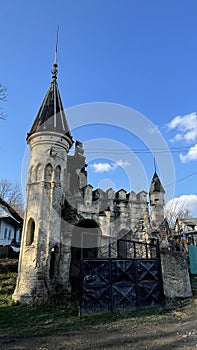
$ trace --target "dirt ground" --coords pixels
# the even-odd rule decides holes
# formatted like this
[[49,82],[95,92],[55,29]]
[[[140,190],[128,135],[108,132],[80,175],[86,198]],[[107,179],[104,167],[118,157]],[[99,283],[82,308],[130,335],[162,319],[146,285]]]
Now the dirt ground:
[[71,350],[105,350],[112,349],[116,350],[125,349],[135,349],[142,350],[146,349],[153,350],[169,350],[173,349],[180,350],[197,350],[197,298],[194,303],[190,304],[182,309],[172,311],[162,314],[140,317],[134,317],[115,321],[101,325],[93,326],[76,331],[62,333],[55,336],[39,337],[29,337],[19,338],[15,337],[3,338],[0,337],[0,350],[62,350],[66,349]]

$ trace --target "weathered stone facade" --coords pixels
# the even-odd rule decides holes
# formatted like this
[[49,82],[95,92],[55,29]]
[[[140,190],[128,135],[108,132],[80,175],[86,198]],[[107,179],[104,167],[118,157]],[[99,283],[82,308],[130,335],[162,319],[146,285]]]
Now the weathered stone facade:
[[147,198],[147,194],[144,190],[139,193],[132,192],[128,193],[123,189],[116,192],[111,188],[105,192],[100,189],[93,190],[92,186],[87,183],[87,175],[85,159],[82,142],[76,141],[74,155],[69,155],[69,150],[74,143],[67,123],[56,80],[57,76],[57,65],[54,63],[53,79],[33,125],[26,138],[31,150],[31,155],[27,188],[27,200],[21,246],[18,277],[13,299],[20,302],[30,304],[38,304],[51,303],[60,298],[62,302],[71,295],[71,289],[75,289],[79,274],[81,254],[87,257],[98,257],[105,256],[109,242],[113,244],[112,254],[116,254],[117,246],[117,240],[123,237],[131,240],[142,241],[150,241],[153,237],[152,232],[159,232],[159,228],[164,219],[164,196],[165,192],[155,171],[151,184],[149,193],[150,207]]
[[189,275],[188,270],[188,265],[186,253],[174,251],[176,252],[166,250],[161,253],[161,261],[163,281],[164,291],[165,296],[169,298],[179,297],[180,298],[191,297],[192,293]]

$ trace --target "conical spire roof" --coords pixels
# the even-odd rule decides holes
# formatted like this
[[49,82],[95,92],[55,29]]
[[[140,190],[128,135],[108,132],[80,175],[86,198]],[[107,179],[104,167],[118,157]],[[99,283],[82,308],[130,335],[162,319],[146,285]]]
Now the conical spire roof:
[[73,143],[73,140],[69,129],[60,94],[57,82],[57,63],[55,62],[53,66],[52,73],[52,81],[42,103],[34,122],[29,133],[28,132],[27,138],[33,134],[37,132],[44,132],[48,131],[55,132],[65,135],[69,138],[71,147]]
[[149,194],[150,193],[151,194],[155,192],[160,192],[165,193],[165,191],[157,174],[155,170],[151,183],[150,190]]

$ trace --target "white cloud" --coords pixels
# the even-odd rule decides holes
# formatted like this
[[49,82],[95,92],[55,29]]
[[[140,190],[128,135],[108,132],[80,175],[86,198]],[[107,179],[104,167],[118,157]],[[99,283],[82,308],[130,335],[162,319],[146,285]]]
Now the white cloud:
[[183,135],[182,135],[178,133],[178,134],[175,135],[174,139],[170,140],[172,141],[176,141],[177,142],[183,139]]
[[188,142],[194,142],[197,138],[197,113],[193,111],[193,113],[182,116],[177,116],[167,125],[170,130],[177,130],[177,134],[169,141],[174,142],[184,140]]
[[147,132],[151,134],[155,134],[160,133],[160,132],[157,126],[153,126],[155,127],[151,127],[147,129]]
[[98,163],[91,164],[91,166],[94,170],[95,172],[99,173],[106,172],[110,171],[114,169],[113,165],[108,163],[100,163],[102,162]]
[[115,165],[118,166],[122,167],[127,166],[130,164],[128,163],[130,162],[126,161],[119,160],[115,162]]
[[185,163],[193,160],[197,160],[197,144],[196,144],[190,148],[187,154],[185,154],[185,155],[181,153],[179,156],[182,163]]
[[173,215],[175,216],[179,214],[181,212],[188,209],[192,217],[197,217],[197,195],[191,194],[189,195],[182,195],[179,197],[174,198],[167,202],[166,207],[165,206],[166,213],[169,212]]
[[102,162],[91,164],[91,166],[97,174],[98,173],[113,171],[118,167],[120,166],[121,167],[128,166],[129,164],[129,162],[127,161],[119,160],[113,163]]
[[[176,130],[176,132],[175,136],[169,141],[174,142],[186,141],[186,142],[191,144],[197,141],[197,113],[195,112],[189,114],[182,116],[177,116],[171,120],[172,121],[168,124],[168,128],[171,130]],[[197,144],[196,144],[192,146],[191,146],[189,150],[186,154],[179,154],[179,157],[182,163],[185,163],[191,161],[197,160]]]

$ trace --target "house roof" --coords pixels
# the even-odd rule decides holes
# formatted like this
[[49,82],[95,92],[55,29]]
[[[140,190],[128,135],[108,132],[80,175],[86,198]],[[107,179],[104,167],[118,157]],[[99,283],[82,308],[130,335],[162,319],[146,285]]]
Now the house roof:
[[192,227],[193,225],[197,226],[197,218],[182,218],[184,219],[180,218],[178,220],[180,225],[180,223],[182,223],[189,226],[191,225]]
[[27,138],[33,134],[37,132],[44,132],[49,131],[54,132],[54,131],[67,136],[70,142],[70,146],[72,146],[73,140],[69,128],[66,117],[61,98],[57,82],[57,75],[58,69],[57,71],[58,64],[54,63],[52,71],[52,81],[42,103],[37,115],[31,128],[29,133],[27,134]]
[[6,202],[0,197],[0,219],[5,218],[9,218],[13,220],[20,225],[22,225],[23,221],[22,217]]

